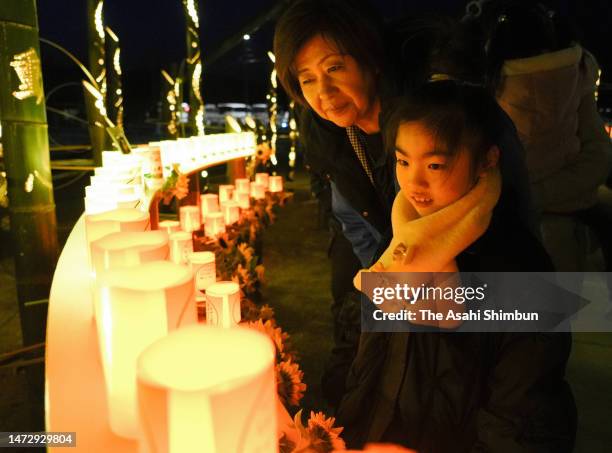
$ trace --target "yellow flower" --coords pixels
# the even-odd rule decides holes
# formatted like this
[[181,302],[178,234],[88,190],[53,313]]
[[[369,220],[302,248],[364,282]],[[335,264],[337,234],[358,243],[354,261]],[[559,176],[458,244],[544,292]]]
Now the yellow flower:
[[298,406],[300,401],[303,397],[307,386],[302,382],[303,376],[303,372],[299,369],[299,365],[290,361],[284,361],[276,366],[277,384],[277,389],[280,400],[283,404],[291,406]]
[[326,418],[322,412],[315,413],[311,411],[307,429],[314,445],[318,445],[323,447],[324,451],[343,450],[346,448],[345,443],[339,436],[343,429],[342,427],[334,428],[335,419],[334,417]]

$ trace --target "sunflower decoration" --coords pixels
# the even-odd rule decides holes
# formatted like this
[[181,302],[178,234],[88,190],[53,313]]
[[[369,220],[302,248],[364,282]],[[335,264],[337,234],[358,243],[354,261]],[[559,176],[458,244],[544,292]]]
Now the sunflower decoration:
[[272,149],[269,144],[269,143],[265,141],[257,145],[255,156],[256,160],[256,165],[265,166],[272,154]]
[[301,410],[294,416],[294,426],[298,434],[298,439],[296,443],[286,441],[280,444],[287,447],[282,453],[329,453],[333,451],[341,451],[346,449],[345,444],[340,435],[343,429],[342,427],[334,428],[335,418],[326,418],[324,414],[320,412],[317,413],[311,412],[307,426],[303,425],[301,419]]
[[187,175],[182,173],[179,168],[179,164],[175,163],[169,177],[165,180],[161,190],[163,203],[167,206],[174,197],[178,200],[185,198],[189,192],[189,179]]
[[277,390],[280,401],[286,406],[299,406],[299,402],[303,397],[307,386],[302,382],[303,378],[303,372],[299,369],[299,365],[296,363],[292,363],[290,359],[277,364],[276,367],[276,372]]
[[297,358],[297,354],[293,349],[289,339],[289,334],[285,332],[284,333],[280,327],[277,327],[273,319],[269,319],[265,321],[259,319],[256,321],[247,323],[247,326],[267,335],[274,343],[276,350],[276,364],[280,363],[284,361],[291,361],[296,362]]

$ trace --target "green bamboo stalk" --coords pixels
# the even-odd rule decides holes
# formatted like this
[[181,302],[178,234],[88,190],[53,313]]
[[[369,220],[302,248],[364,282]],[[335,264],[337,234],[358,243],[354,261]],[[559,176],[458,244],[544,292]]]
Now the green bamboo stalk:
[[108,27],[106,27],[106,48],[105,50],[108,57],[106,60],[107,86],[108,87],[106,101],[107,99],[107,114],[109,118],[116,126],[123,127],[123,102],[122,79],[122,71],[120,61],[120,44],[117,35]]
[[201,91],[202,71],[202,62],[200,45],[199,40],[199,18],[196,0],[182,0],[186,23],[186,42],[187,46],[186,69],[186,74],[185,81],[187,89],[187,99],[190,106],[189,117],[189,125],[193,134],[204,135],[204,103]]
[[[105,34],[103,16],[103,8],[104,0],[87,0],[88,49],[89,69],[95,80],[102,96],[102,101],[105,111],[106,105],[107,81],[106,70]],[[99,108],[94,104],[97,100],[88,90],[84,89],[85,104],[89,127],[90,139],[92,143],[94,165],[101,165],[101,152],[112,147],[110,138],[106,133],[106,122],[104,117]]]
[[3,0],[0,4],[0,119],[2,123],[2,138],[8,183],[9,211],[14,250],[18,300],[24,345],[34,344],[45,340],[46,304],[27,304],[31,301],[48,299],[52,277],[58,255],[55,207],[53,195],[44,93],[40,60],[39,38],[35,0]]

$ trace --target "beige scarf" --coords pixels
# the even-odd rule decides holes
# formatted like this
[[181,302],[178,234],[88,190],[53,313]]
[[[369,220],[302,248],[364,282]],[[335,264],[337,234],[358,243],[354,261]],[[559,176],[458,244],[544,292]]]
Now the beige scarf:
[[389,246],[381,257],[378,263],[370,268],[359,271],[354,280],[354,284],[357,289],[361,289],[361,273],[365,271],[380,272],[445,272],[458,254],[484,234],[488,227],[492,216],[492,212],[499,199],[501,191],[501,178],[498,168],[493,168],[482,174],[474,187],[464,196],[450,205],[430,215],[420,217],[414,208],[401,191],[396,196],[392,209],[392,223],[393,237]]

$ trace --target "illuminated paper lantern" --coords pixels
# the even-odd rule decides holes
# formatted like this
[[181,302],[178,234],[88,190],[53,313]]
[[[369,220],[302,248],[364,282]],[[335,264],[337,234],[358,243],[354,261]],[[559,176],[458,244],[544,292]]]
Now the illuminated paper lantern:
[[136,364],[138,356],[145,348],[171,331],[197,322],[193,277],[190,268],[163,261],[142,264],[132,268],[113,269],[105,272],[100,276],[100,307],[101,321],[98,326],[109,413],[109,422],[111,430],[117,435],[132,438],[138,437],[138,417],[136,391]]
[[213,213],[209,213],[205,218],[205,233],[207,237],[213,238],[221,234],[225,233],[225,225],[223,213],[219,212],[215,212]]
[[274,346],[269,338],[257,331],[243,327],[224,329],[207,326],[192,326],[174,332],[150,346],[142,353],[138,361],[138,400],[143,437],[140,442],[141,453],[176,453],[193,452],[214,453],[257,453],[278,451],[277,402],[274,368]]
[[137,266],[146,262],[166,260],[169,254],[168,239],[167,234],[161,231],[146,231],[144,232],[121,232],[108,234],[90,244],[92,267],[95,280],[92,286],[92,301],[93,305],[92,309],[97,325],[101,323],[99,285],[96,278],[106,271],[117,268]]
[[222,204],[222,209],[224,220],[226,225],[230,225],[238,221],[240,217],[240,208],[237,202],[233,201],[228,201]]
[[269,185],[269,174],[267,173],[256,173],[255,178],[255,182],[264,186],[264,190],[267,190]]
[[181,231],[170,234],[169,238],[170,256],[171,261],[177,264],[184,265],[188,264],[189,255],[193,252],[193,242],[191,233]]
[[249,209],[250,207],[250,195],[247,191],[247,193],[241,192],[237,192],[235,193],[234,194],[234,201],[236,201],[241,209]]
[[163,169],[161,159],[161,152],[159,146],[147,145],[149,146],[139,146],[133,150],[134,155],[140,159],[142,176],[146,189],[157,190],[163,186]]
[[273,193],[278,192],[282,192],[283,190],[283,180],[282,176],[270,176],[269,179],[269,186],[268,190]]
[[222,204],[228,201],[232,200],[232,196],[234,191],[234,186],[232,185],[220,185],[219,188],[219,203]]
[[186,232],[191,232],[199,230],[201,227],[200,213],[200,209],[196,206],[180,206],[179,213],[181,229]]
[[158,224],[158,229],[162,231],[165,231],[169,237],[172,233],[180,231],[180,222],[176,220],[163,220],[165,221],[160,221]]
[[203,194],[200,196],[201,202],[201,211],[203,219],[208,213],[216,212],[220,212],[219,205],[219,196],[216,194]]
[[200,291],[205,291],[208,287],[216,282],[216,274],[215,255],[213,252],[204,251],[200,252],[194,252],[189,255],[189,260],[194,277],[195,285],[196,289]]
[[240,289],[237,283],[229,281],[222,281],[210,285],[206,290],[206,323],[226,328],[237,326],[241,319],[240,302]]
[[140,232],[150,230],[149,213],[134,209],[117,209],[103,213],[91,215],[85,215],[85,225],[87,246],[90,265],[91,267],[91,255],[90,244],[95,241],[109,234],[117,232]]
[[258,183],[254,183],[250,186],[251,190],[250,194],[252,198],[257,199],[264,199],[265,197],[265,189],[263,185]]
[[235,193],[245,193],[249,194],[250,192],[250,183],[249,179],[245,178],[239,178],[235,180]]

